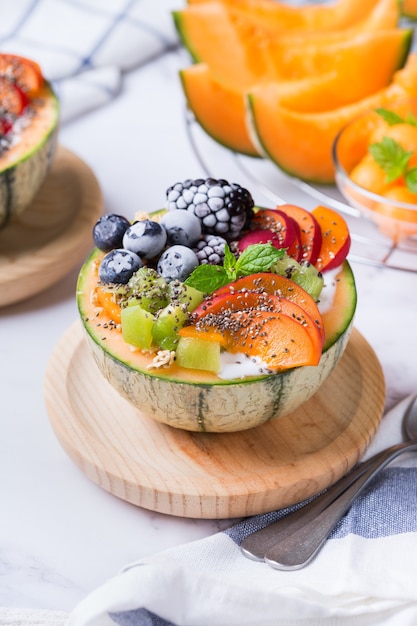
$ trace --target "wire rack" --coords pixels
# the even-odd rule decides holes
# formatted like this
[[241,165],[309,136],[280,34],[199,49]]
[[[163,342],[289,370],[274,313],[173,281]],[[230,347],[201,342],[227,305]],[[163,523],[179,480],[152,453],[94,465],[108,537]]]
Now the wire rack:
[[324,204],[342,213],[349,225],[352,242],[349,258],[353,261],[377,267],[417,273],[417,237],[410,237],[397,243],[381,233],[373,222],[362,216],[359,211],[347,204],[335,186],[314,186],[301,180],[287,175],[267,159],[249,157],[230,151],[214,141],[204,132],[192,113],[186,108],[185,115],[185,123],[187,135],[192,149],[206,175],[240,182],[245,181],[245,186],[249,187],[256,203],[271,202],[278,205],[288,202],[300,203],[307,208],[312,208],[317,204]]

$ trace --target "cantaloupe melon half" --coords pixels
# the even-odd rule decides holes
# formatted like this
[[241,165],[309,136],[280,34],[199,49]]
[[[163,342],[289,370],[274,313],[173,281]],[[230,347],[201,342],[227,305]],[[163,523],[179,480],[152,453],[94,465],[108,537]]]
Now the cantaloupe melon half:
[[355,66],[366,58],[379,59],[378,71],[389,75],[403,64],[409,51],[413,31],[409,29],[392,29],[361,32],[353,36],[349,33],[334,35],[325,34],[322,38],[316,36],[312,39],[287,37],[260,37],[255,28],[253,33],[243,32],[236,28],[226,8],[218,3],[208,3],[203,5],[192,6],[182,11],[174,12],[174,20],[182,41],[189,51],[194,61],[207,63],[218,80],[232,87],[250,86],[262,82],[268,82],[276,80],[291,80],[331,71],[342,72],[346,66]]
[[354,103],[327,111],[311,113],[301,112],[282,105],[277,84],[255,86],[247,97],[248,111],[248,121],[252,135],[260,151],[274,162],[283,170],[290,174],[305,180],[320,183],[334,183],[334,169],[332,159],[332,147],[334,139],[343,126],[358,115],[376,107],[388,106],[396,98],[417,97],[417,53],[412,53],[409,57],[406,66],[395,74],[392,82],[389,86],[370,96]]
[[[246,14],[256,25],[283,31],[303,31],[304,33],[331,32],[351,27],[367,17],[379,3],[378,0],[340,0],[326,4],[313,4],[295,7],[285,2],[271,2],[271,0],[219,0],[223,5],[229,8],[233,8]],[[208,0],[188,0],[188,6],[207,4]]]

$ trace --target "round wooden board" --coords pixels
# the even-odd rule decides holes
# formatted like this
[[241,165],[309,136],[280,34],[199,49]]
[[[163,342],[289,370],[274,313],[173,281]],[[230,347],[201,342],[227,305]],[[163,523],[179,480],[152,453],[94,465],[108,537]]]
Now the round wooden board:
[[156,422],[134,408],[113,389],[100,373],[89,351],[78,319],[66,332],[52,352],[46,371],[44,392],[47,411],[56,436],[71,459],[94,482],[117,497],[144,508],[177,516],[208,519],[235,518],[266,512],[298,502],[317,493],[336,481],[358,462],[374,435],[382,416],[385,398],[385,386],[383,372],[374,351],[356,329],[338,366],[316,395],[293,414],[247,431],[223,434],[186,432]]
[[24,300],[46,289],[57,282],[86,257],[93,245],[92,236],[92,228],[102,213],[103,207],[102,194],[97,180],[91,169],[76,155],[62,146],[58,146],[49,174],[32,205],[17,219],[0,231],[0,307]]

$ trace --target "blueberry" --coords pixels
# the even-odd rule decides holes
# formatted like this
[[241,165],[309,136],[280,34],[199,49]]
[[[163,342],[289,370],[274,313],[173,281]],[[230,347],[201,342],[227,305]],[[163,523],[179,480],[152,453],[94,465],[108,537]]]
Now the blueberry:
[[174,280],[179,280],[183,282],[199,264],[198,258],[192,249],[181,245],[174,245],[165,250],[158,261],[157,268],[158,273],[164,277],[167,282]]
[[191,247],[197,243],[201,236],[202,232],[201,220],[191,212],[183,210],[177,210],[173,211],[170,211],[164,214],[159,223],[163,226],[167,233],[167,240],[170,245],[179,244]]
[[133,252],[122,248],[118,248],[107,253],[103,258],[99,267],[99,277],[102,282],[106,284],[112,283],[119,284],[126,284],[132,276],[143,264],[139,256]]
[[105,252],[112,250],[112,249],[122,247],[122,242],[125,231],[129,228],[130,222],[123,216],[115,214],[106,214],[99,219],[93,228],[93,237],[96,247]]
[[163,249],[166,243],[167,237],[165,229],[157,222],[146,219],[135,222],[126,231],[123,238],[123,247],[134,252],[144,259],[151,259],[157,256]]

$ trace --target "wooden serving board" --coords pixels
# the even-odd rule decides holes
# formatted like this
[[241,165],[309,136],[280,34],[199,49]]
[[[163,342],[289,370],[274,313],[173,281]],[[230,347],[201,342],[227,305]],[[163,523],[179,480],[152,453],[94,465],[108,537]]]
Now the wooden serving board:
[[119,498],[147,509],[178,516],[196,518],[237,518],[265,512],[299,502],[317,493],[336,481],[358,462],[374,435],[383,412],[385,397],[384,375],[375,353],[358,331],[354,330],[344,355],[335,370],[316,395],[294,413],[250,430],[234,433],[193,433],[175,429],[152,420],[132,406],[116,392],[102,376],[90,354],[80,322],[76,321],[66,332],[52,352],[46,372],[44,389],[46,406],[53,429],[64,450],[88,478]]
[[101,190],[95,176],[89,167],[78,157],[68,149],[58,146],[49,174],[31,206],[18,218],[0,230],[0,307],[24,300],[48,288],[69,273],[77,264],[82,262],[93,245],[92,228],[102,213],[103,205]]

